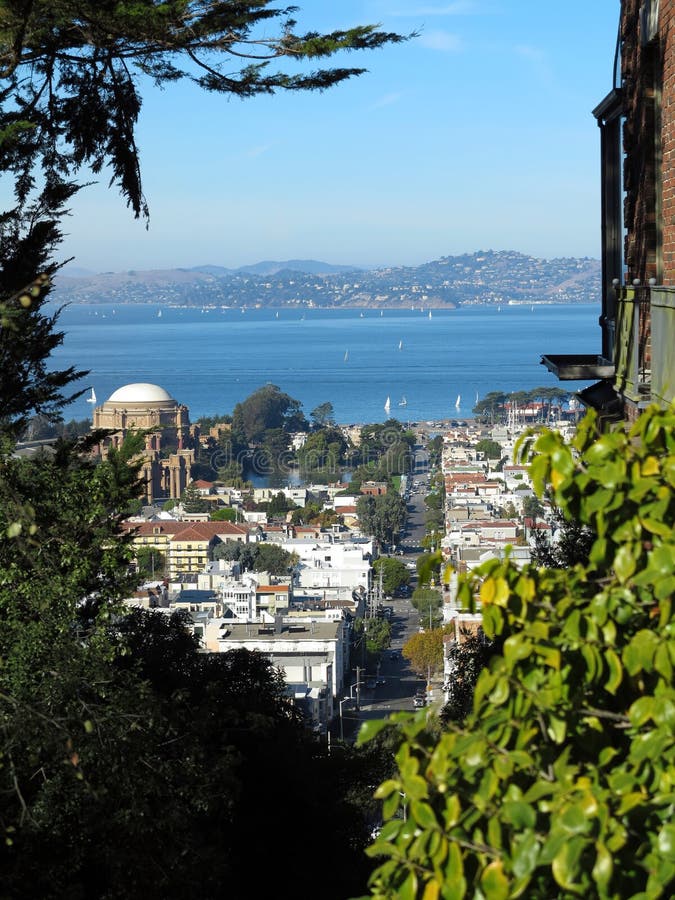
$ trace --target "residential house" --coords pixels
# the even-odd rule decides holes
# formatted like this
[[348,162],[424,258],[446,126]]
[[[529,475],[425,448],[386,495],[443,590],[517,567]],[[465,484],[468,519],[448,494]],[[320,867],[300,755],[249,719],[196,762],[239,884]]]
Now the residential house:
[[137,522],[127,521],[123,523],[123,529],[132,532],[133,548],[150,547],[161,552],[166,563],[167,572],[170,578],[191,574],[197,575],[213,557],[213,551],[219,543],[230,541],[248,542],[250,538],[248,528],[228,522],[198,522],[190,523],[174,520],[163,521]]

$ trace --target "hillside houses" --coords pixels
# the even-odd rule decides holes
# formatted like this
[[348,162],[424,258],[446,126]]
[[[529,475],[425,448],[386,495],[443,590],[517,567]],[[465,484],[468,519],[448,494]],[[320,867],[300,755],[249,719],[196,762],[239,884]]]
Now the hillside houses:
[[[225,652],[240,647],[261,652],[283,671],[289,696],[303,709],[306,719],[317,732],[325,732],[335,712],[334,699],[342,695],[349,676],[349,637],[352,618],[364,613],[366,597],[372,586],[371,562],[377,551],[372,540],[363,538],[341,522],[325,527],[318,525],[293,525],[289,522],[268,522],[263,512],[258,522],[193,521],[187,513],[174,520],[148,507],[148,519],[127,520],[122,527],[131,535],[134,552],[155,551],[165,562],[165,577],[143,586],[127,603],[155,609],[167,614],[181,609],[190,615],[192,630],[205,652]],[[219,548],[232,542],[259,547],[270,544],[292,555],[293,564],[284,575],[242,570],[240,562],[219,558]],[[207,482],[194,484],[196,491],[213,496],[213,486]],[[355,516],[354,502],[345,508]],[[329,495],[324,502],[330,507],[333,503]]]

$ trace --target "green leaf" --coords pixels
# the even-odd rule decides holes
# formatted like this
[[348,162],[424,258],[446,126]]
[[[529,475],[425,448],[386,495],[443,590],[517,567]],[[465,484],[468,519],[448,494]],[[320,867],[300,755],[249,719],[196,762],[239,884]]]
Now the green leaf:
[[621,583],[625,583],[636,571],[636,563],[632,546],[627,543],[618,549],[614,559],[614,569],[618,578]]
[[567,722],[563,719],[552,715],[548,717],[547,732],[554,741],[559,744],[564,742],[567,731]]
[[410,816],[423,828],[429,829],[438,827],[438,823],[435,815],[431,807],[428,803],[413,800],[410,805]]
[[501,810],[501,814],[503,821],[510,824],[519,829],[533,828],[536,821],[536,815],[532,806],[525,802],[521,801],[512,801],[503,803]]
[[361,746],[374,738],[378,734],[386,728],[389,724],[388,720],[370,719],[363,722],[359,731],[356,744],[357,746]]
[[671,861],[675,861],[675,824],[665,824],[658,834],[657,846],[660,853],[667,859]]
[[539,855],[539,845],[536,837],[534,833],[530,831],[516,836],[513,843],[512,860],[513,872],[516,877],[521,879],[532,874],[536,868]]
[[509,896],[509,882],[504,870],[501,860],[494,860],[483,870],[480,880],[481,887],[487,900],[506,900]]
[[596,857],[592,872],[593,879],[602,891],[606,891],[613,874],[613,860],[612,855],[604,844],[598,842],[596,845]]
[[561,827],[567,832],[571,834],[583,834],[587,832],[590,827],[590,822],[585,812],[580,805],[573,805],[566,808],[558,820]]
[[620,659],[614,650],[609,647],[605,650],[605,660],[608,671],[608,676],[604,686],[610,694],[615,694],[621,684],[623,676],[623,668]]
[[418,879],[414,870],[409,870],[407,877],[399,887],[397,895],[401,900],[415,900],[417,893]]
[[576,837],[564,842],[560,850],[555,857],[552,863],[552,872],[557,883],[563,888],[567,890],[573,890],[576,886],[576,882],[579,869],[579,861],[585,845],[584,838]]
[[464,867],[461,852],[456,843],[450,842],[448,853],[448,858],[445,869],[445,876],[443,884],[443,896],[444,900],[461,900],[464,898],[466,889],[466,881],[464,875]]
[[635,634],[630,643],[624,652],[624,664],[629,674],[633,675],[637,674],[641,670],[649,672],[653,670],[653,662],[658,643],[658,637],[654,632],[643,629]]
[[399,782],[392,779],[389,779],[379,785],[374,794],[375,799],[384,799],[399,789]]
[[654,657],[654,667],[657,672],[664,677],[669,684],[672,680],[673,668],[670,657],[669,645],[663,641],[657,648]]
[[508,680],[505,676],[501,676],[498,680],[494,688],[489,696],[489,702],[495,706],[499,706],[505,702],[508,698],[510,689]]

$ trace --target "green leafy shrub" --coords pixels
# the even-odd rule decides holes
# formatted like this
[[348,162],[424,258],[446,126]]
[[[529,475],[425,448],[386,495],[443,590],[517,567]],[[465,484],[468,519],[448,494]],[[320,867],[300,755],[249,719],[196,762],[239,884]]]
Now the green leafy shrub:
[[[460,599],[471,608],[480,597],[486,636],[504,643],[477,680],[472,711],[463,724],[451,724],[439,735],[424,713],[413,718],[401,713],[386,722],[366,723],[360,741],[389,726],[404,738],[396,755],[397,774],[380,785],[376,795],[383,801],[385,824],[368,853],[380,862],[370,881],[373,897],[505,900],[509,898],[655,898],[672,896],[675,889],[675,720],[673,596],[675,592],[675,499],[675,410],[650,409],[629,429],[598,435],[593,415],[585,417],[571,447],[556,433],[544,431],[521,446],[521,457],[531,455],[531,476],[539,497],[548,489],[565,516],[588,526],[595,536],[588,561],[565,570],[530,566],[520,570],[508,559],[490,561],[460,582]],[[396,817],[405,801],[407,815]]]

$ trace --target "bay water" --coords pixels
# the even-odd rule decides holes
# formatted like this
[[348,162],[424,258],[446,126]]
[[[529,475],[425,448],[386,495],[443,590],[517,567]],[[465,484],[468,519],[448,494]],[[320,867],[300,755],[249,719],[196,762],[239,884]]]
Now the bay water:
[[[71,304],[62,309],[57,328],[65,333],[64,343],[51,356],[54,369],[69,366],[91,370],[79,385],[95,391],[98,405],[106,400],[115,389],[132,382],[149,382],[163,386],[176,400],[189,406],[192,421],[203,415],[231,413],[235,405],[264,384],[271,383],[301,402],[306,416],[320,403],[331,401],[339,424],[380,422],[392,417],[408,422],[471,417],[474,403],[491,391],[507,392],[544,386],[559,386],[573,392],[588,385],[584,382],[559,382],[539,363],[542,353],[599,353],[598,306],[544,304],[464,307],[454,310],[401,310],[254,309],[171,307],[149,304]],[[91,417],[92,409],[84,395],[64,411],[65,419]],[[384,407],[390,398],[389,415]]]

